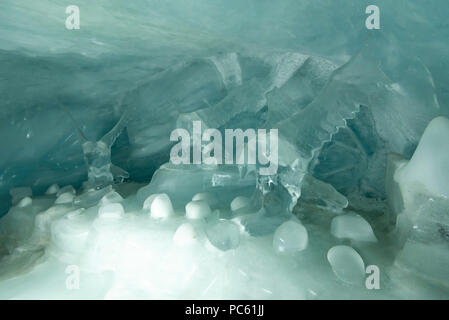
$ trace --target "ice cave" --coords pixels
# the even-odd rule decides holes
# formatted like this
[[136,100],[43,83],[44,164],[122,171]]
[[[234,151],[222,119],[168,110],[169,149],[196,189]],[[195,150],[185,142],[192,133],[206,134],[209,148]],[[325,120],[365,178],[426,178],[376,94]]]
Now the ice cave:
[[0,9],[0,299],[242,299],[246,300],[411,299],[449,299],[449,1],[383,0],[133,0],[1,0]]

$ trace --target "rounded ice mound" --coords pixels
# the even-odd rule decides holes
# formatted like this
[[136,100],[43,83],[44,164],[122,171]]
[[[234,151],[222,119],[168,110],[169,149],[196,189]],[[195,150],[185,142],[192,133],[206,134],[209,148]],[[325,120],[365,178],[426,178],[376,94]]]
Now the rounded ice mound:
[[360,255],[351,247],[343,245],[333,246],[327,253],[327,258],[330,264],[335,275],[341,280],[349,284],[356,285],[360,285],[363,283],[365,275],[365,267],[364,262]]
[[174,215],[174,210],[170,199],[168,195],[164,193],[165,194],[159,194],[155,195],[155,196],[151,203],[151,217],[156,219],[167,218]]
[[307,248],[308,242],[308,233],[306,229],[302,224],[292,220],[290,220],[281,224],[276,230],[273,237],[273,247],[276,252],[281,253],[292,253],[299,252]]
[[111,204],[106,204],[101,206],[98,211],[98,216],[101,218],[110,218],[115,219],[120,218],[125,214],[123,206],[119,203],[109,203]]
[[50,195],[57,194],[57,193],[59,190],[60,189],[58,185],[56,184],[52,184],[54,185],[49,186],[45,193],[46,195]]
[[119,203],[123,201],[123,197],[118,193],[114,191],[112,191],[103,196],[100,201],[100,205],[104,205],[110,203]]
[[188,223],[183,223],[185,224],[180,225],[176,231],[173,237],[173,241],[175,245],[180,246],[184,246],[189,245],[197,241],[197,234],[192,224]]
[[334,217],[331,223],[331,234],[337,238],[344,239],[344,238],[353,240],[358,241],[373,242],[377,242],[377,239],[370,225],[364,218],[357,214],[347,214]]
[[186,217],[189,219],[201,219],[205,218],[211,214],[211,210],[207,202],[203,200],[198,200],[196,201],[192,201],[187,204],[185,208],[186,210]]
[[236,224],[231,221],[223,219],[221,219],[209,225],[206,229],[206,234],[210,243],[215,247],[223,251],[234,249],[238,247],[240,243],[240,228]]
[[18,202],[17,207],[21,207],[21,208],[29,206],[32,204],[32,198],[30,197],[26,197],[19,201],[19,204]]
[[210,206],[214,206],[217,202],[217,201],[216,197],[212,194],[207,192],[202,192],[204,193],[199,193],[195,194],[192,198],[192,201],[196,201],[201,200],[206,201]]
[[90,224],[87,220],[83,219],[83,215],[84,209],[82,208],[67,213],[64,218],[58,220],[51,225],[51,241],[59,248],[63,251],[63,256],[68,256],[69,253],[82,252],[85,246],[89,232]]
[[72,203],[75,196],[74,193],[69,192],[65,192],[65,193],[60,194],[57,198],[55,202],[55,204],[61,204]]
[[71,220],[80,217],[85,210],[85,208],[81,208],[73,211],[68,212],[65,216],[66,219]]
[[11,200],[13,205],[15,205],[22,199],[26,197],[31,197],[32,195],[32,189],[28,187],[16,187],[18,188],[14,188],[10,189]]
[[146,210],[151,210],[151,205],[153,201],[156,197],[159,194],[153,194],[149,196],[145,199],[145,200],[143,204],[143,209]]
[[234,212],[242,210],[250,206],[250,199],[246,197],[242,196],[237,196],[239,197],[234,198],[231,203],[230,206],[232,212]]
[[66,193],[70,193],[74,195],[76,194],[76,191],[72,185],[69,185],[65,186],[57,191],[56,196],[58,197],[63,194]]

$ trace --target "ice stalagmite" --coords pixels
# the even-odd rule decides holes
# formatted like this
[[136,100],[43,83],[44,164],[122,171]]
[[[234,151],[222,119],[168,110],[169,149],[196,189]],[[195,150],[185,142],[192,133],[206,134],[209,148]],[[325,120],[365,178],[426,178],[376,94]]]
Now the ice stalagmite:
[[[448,198],[449,194],[449,177],[448,173],[449,155],[449,119],[442,117],[437,117],[429,123],[410,161],[400,159],[394,173],[390,177],[392,185],[396,185],[399,191],[393,195],[400,199],[391,199],[392,206],[391,210],[397,210],[396,228],[395,235],[401,248],[395,262],[399,267],[427,279],[441,283],[448,287],[449,273],[445,267],[449,262],[448,236],[449,232]],[[394,205],[398,202],[402,205]]]

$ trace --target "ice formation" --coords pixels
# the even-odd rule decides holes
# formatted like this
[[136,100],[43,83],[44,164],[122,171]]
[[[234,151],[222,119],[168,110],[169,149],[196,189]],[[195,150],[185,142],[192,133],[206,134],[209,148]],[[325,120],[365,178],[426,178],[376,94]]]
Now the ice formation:
[[172,204],[168,195],[164,193],[165,194],[161,194],[155,195],[155,196],[151,201],[150,205],[151,217],[156,218],[167,218],[173,215],[174,213]]
[[308,240],[308,234],[306,228],[300,223],[291,220],[286,222],[285,222],[277,228],[273,236],[273,247],[277,252],[282,253],[293,253],[301,251],[307,248]]
[[439,117],[432,120],[427,127],[410,161],[397,157],[389,160],[397,165],[391,165],[396,169],[391,171],[387,182],[392,185],[391,189],[396,189],[392,203],[393,214],[396,218],[396,238],[401,249],[395,260],[395,265],[409,271],[420,273],[426,278],[437,283],[447,286],[449,277],[449,273],[445,267],[448,261],[447,249],[449,229],[448,201],[449,191],[448,185],[449,177],[447,169],[449,161],[449,118]]
[[184,223],[178,227],[173,237],[173,241],[175,244],[180,246],[189,245],[193,244],[196,240],[198,236],[193,225],[189,223]]
[[207,202],[202,200],[195,200],[188,203],[185,208],[186,212],[186,215],[188,219],[202,219],[206,218],[211,214],[211,210]]
[[99,218],[111,218],[116,219],[120,218],[124,215],[124,211],[123,206],[119,203],[113,203],[109,204],[101,205],[98,211],[98,214]]
[[239,196],[235,198],[232,201],[230,205],[231,211],[235,212],[244,210],[245,208],[249,207],[250,203],[250,201],[247,197]]
[[56,184],[54,184],[49,187],[48,188],[45,193],[46,194],[48,195],[55,194],[59,191],[59,186]]
[[[118,0],[76,1],[81,10],[81,30],[65,30],[65,7],[50,0],[0,2],[0,65],[2,71],[0,121],[0,249],[0,299],[417,299],[449,298],[449,124],[448,29],[440,27],[449,15],[448,2],[379,1],[383,22],[380,30],[365,29],[365,5],[349,0],[288,0],[277,2],[263,0],[167,1],[146,0],[127,3]],[[194,141],[193,124],[200,121],[203,130],[215,129],[224,137],[228,129],[278,129],[276,173],[262,174],[268,155],[264,150],[258,163],[251,163],[244,157],[259,150],[254,137],[244,140],[242,149],[232,149],[234,163],[202,162],[176,164],[170,161],[173,129],[184,129]],[[206,152],[208,148],[191,149],[190,155]],[[264,146],[275,146],[270,138]]]
[[362,285],[364,280],[365,272],[365,265],[363,260],[359,254],[351,247],[342,245],[332,247],[327,254],[327,258],[331,266],[333,271],[338,278],[347,283],[354,285]]
[[331,234],[338,238],[343,239],[349,239],[359,241],[376,242],[377,240],[371,227],[369,223],[359,215],[349,213],[347,214],[334,217],[331,223]]
[[206,232],[208,239],[212,245],[221,250],[224,251],[235,249],[239,246],[240,242],[240,230],[238,226],[234,222],[224,219],[219,219],[221,220],[214,221],[209,224],[206,229]]

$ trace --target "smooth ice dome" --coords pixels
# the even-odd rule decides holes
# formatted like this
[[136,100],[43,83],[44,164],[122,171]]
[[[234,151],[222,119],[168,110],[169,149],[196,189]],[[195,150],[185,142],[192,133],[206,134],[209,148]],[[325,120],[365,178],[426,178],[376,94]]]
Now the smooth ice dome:
[[49,195],[56,194],[59,190],[60,189],[58,185],[57,184],[53,184],[46,190],[45,194]]
[[119,203],[123,201],[123,197],[118,193],[114,191],[112,191],[103,196],[100,201],[100,205],[103,205],[113,203]]
[[234,198],[231,203],[230,206],[231,210],[234,212],[247,208],[250,204],[250,199],[246,198],[248,197],[241,196],[237,196],[239,197]]
[[195,200],[197,201],[192,201],[188,203],[185,207],[186,213],[186,217],[189,219],[202,219],[207,217],[211,214],[211,210],[207,202],[203,200]]
[[352,248],[348,246],[342,245],[332,247],[327,254],[327,258],[331,266],[333,271],[338,278],[343,281],[349,284],[356,285],[361,285],[364,283],[365,271],[365,265],[363,260],[359,254]]
[[74,195],[76,194],[76,190],[75,189],[72,185],[68,185],[61,188],[57,191],[56,195],[58,198],[61,194],[66,193],[70,193]]
[[198,237],[198,236],[193,225],[189,223],[184,223],[178,227],[173,237],[173,241],[176,245],[180,246],[184,246],[189,245],[196,242]]
[[174,215],[174,210],[170,199],[168,195],[166,194],[157,194],[151,202],[151,217],[153,218],[160,219],[167,218]]
[[32,198],[30,197],[26,197],[22,199],[21,199],[17,205],[17,207],[26,207],[31,205],[32,203]]
[[306,229],[302,224],[292,220],[285,222],[277,228],[274,234],[273,239],[273,247],[276,252],[283,253],[294,253],[299,252],[307,248],[308,242],[308,233]]
[[145,200],[143,204],[143,209],[148,210],[152,211],[151,210],[151,206],[154,200],[158,194],[153,194],[149,196],[145,199]]
[[60,194],[57,198],[55,202],[55,204],[63,204],[70,203],[74,200],[75,196],[74,193],[70,192],[65,192]]
[[214,195],[210,193],[205,192],[203,193],[199,193],[195,194],[192,198],[192,201],[196,201],[201,200],[206,201],[211,207],[216,205],[217,204],[217,200],[215,196]]
[[377,242],[377,238],[376,238],[372,229],[369,223],[358,214],[346,214],[334,217],[331,223],[331,234],[337,238],[344,239],[349,239],[357,241]]
[[225,251],[235,249],[239,246],[240,242],[240,229],[234,222],[224,219],[220,219],[220,220],[210,223],[207,227],[206,231],[208,239],[212,245],[220,250]]
[[52,249],[53,254],[59,255],[68,260],[74,254],[80,254],[85,248],[90,229],[90,227],[83,216],[84,209],[78,209],[73,211],[68,212],[63,218],[56,221],[51,225],[51,242],[53,246]]
[[10,190],[10,192],[12,204],[16,204],[17,203],[22,199],[26,197],[31,197],[32,195],[32,189],[28,187],[17,187],[19,188],[14,188]]
[[120,218],[125,214],[124,209],[121,203],[108,203],[106,204],[101,205],[98,211],[98,216],[101,218],[114,218],[112,219]]

